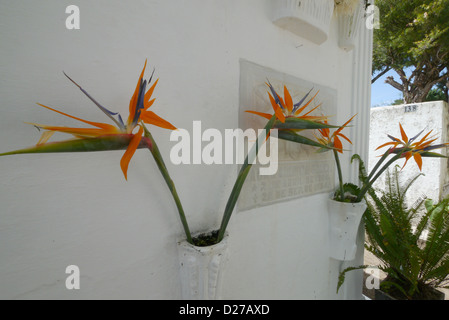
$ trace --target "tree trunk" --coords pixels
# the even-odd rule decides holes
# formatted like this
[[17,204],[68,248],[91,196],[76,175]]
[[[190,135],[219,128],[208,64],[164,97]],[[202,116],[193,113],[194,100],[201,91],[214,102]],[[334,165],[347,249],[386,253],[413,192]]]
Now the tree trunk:
[[[415,78],[413,82],[411,80],[413,76],[407,78],[403,70],[395,70],[399,75],[402,83],[400,83],[391,76],[386,78],[385,82],[389,84],[395,88],[403,93],[403,99],[405,104],[425,102],[427,96],[434,85],[439,81],[447,77],[447,73],[445,76],[441,76],[439,79],[435,80],[428,79],[424,74]],[[448,88],[449,82],[446,85]]]
[[444,90],[447,102],[449,102],[449,81],[444,85],[446,86],[445,90]]

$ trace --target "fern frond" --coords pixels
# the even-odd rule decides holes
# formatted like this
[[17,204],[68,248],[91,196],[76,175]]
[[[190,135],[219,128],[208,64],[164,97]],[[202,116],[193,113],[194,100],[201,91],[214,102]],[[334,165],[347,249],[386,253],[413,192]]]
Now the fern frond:
[[362,266],[354,267],[349,267],[345,269],[341,272],[340,272],[338,280],[337,288],[336,292],[338,293],[339,290],[343,283],[344,283],[345,279],[346,273],[350,271],[364,269],[370,267],[367,265],[360,265]]

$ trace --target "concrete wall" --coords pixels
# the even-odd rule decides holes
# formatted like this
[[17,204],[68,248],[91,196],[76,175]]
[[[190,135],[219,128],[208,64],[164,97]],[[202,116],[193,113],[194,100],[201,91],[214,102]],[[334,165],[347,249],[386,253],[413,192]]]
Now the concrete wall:
[[[356,126],[368,119],[369,86],[351,86],[354,76],[369,80],[370,39],[363,31],[358,42],[366,51],[345,52],[338,47],[336,17],[332,22],[329,40],[319,46],[278,27],[270,21],[271,0],[222,1],[191,0],[75,1],[28,1],[0,1],[0,94],[2,98],[0,124],[0,153],[33,145],[41,134],[23,121],[72,126],[72,120],[38,107],[36,102],[50,105],[85,119],[102,122],[108,119],[62,75],[64,70],[106,107],[126,115],[136,81],[146,58],[160,80],[155,91],[156,102],[152,110],[178,127],[191,131],[193,120],[201,120],[204,128],[238,128],[240,58],[337,90],[338,94],[338,111],[332,121],[340,124],[358,111]],[[123,151],[85,154],[30,155],[0,158],[0,299],[177,299],[181,297],[176,242],[184,237],[173,201],[148,151],[140,150],[133,156],[126,183],[118,166]],[[328,258],[328,224],[326,206],[327,193],[312,196],[236,213],[229,224],[229,257],[222,296],[226,299],[328,299],[361,297],[361,273],[350,274],[343,289],[336,295],[337,276],[342,264]],[[217,228],[236,175],[238,165],[173,165],[167,159],[174,142],[169,141],[169,132],[153,127],[153,132],[181,197],[193,232]],[[79,265],[81,276],[81,290],[66,290],[66,266]],[[80,30],[65,29],[66,7],[72,4],[80,6]],[[363,134],[355,141],[354,150],[363,150],[368,130],[359,128]],[[362,249],[360,251],[354,265],[361,265]],[[348,165],[343,168],[347,176],[352,169]]]
[[[437,139],[434,144],[444,143],[449,141],[448,132],[448,104],[442,100],[436,102],[430,102],[414,104],[393,106],[379,107],[371,109],[370,141],[369,168],[373,167],[377,161],[379,156],[388,149],[374,150],[380,145],[391,140],[386,136],[388,134],[401,139],[399,127],[400,122],[409,138],[413,137],[423,130],[421,138],[432,129],[432,135],[436,135]],[[433,199],[437,201],[441,198],[447,195],[447,189],[449,181],[449,177],[447,167],[447,160],[438,158],[423,158],[422,172],[424,175],[419,177],[407,193],[408,204],[412,205],[415,201],[424,196]],[[405,181],[414,177],[421,172],[412,157],[401,172],[401,178]],[[376,187],[383,188],[385,185],[385,174],[376,183]],[[405,164],[405,160],[400,160],[395,163],[401,167]],[[445,148],[434,151],[446,155]]]

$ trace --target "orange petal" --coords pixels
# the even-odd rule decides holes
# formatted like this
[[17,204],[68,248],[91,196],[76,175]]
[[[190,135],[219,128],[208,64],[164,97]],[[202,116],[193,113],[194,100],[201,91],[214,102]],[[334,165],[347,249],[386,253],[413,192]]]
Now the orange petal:
[[285,103],[287,110],[291,113],[293,109],[293,101],[291,96],[286,86],[284,86],[284,95]]
[[248,110],[244,112],[255,114],[263,117],[269,120],[273,117],[272,116],[271,114],[254,111]]
[[117,130],[115,126],[109,124],[96,122],[93,122],[76,117],[65,113],[60,111],[41,104],[39,103],[37,103],[38,105],[63,115],[79,121],[83,122],[87,124],[101,128],[107,130]]
[[297,116],[296,118],[304,119],[308,120],[319,121],[327,121],[328,117],[326,116]]
[[414,153],[413,158],[414,156],[414,159],[418,166],[421,172],[422,170],[422,158],[420,154],[418,153]]
[[326,138],[329,138],[330,129],[329,128],[325,128],[323,129],[318,129],[322,136]]
[[357,114],[352,117],[335,132],[338,133],[346,127],[353,119]]
[[432,130],[428,132],[420,141],[415,144],[418,145],[419,145],[424,142],[433,130]]
[[351,144],[352,144],[351,140],[347,137],[344,135],[340,133],[336,134],[336,136],[339,136],[343,138],[349,142]]
[[281,109],[286,109],[286,107],[283,99],[275,92],[277,97],[278,98],[280,102],[280,106],[279,105],[269,91],[268,93],[270,100],[271,103],[273,107],[273,109],[280,107]]
[[437,140],[437,138],[427,141],[424,143],[417,145],[415,145],[415,148],[417,148],[421,149],[427,147],[433,143],[433,142]]
[[37,127],[40,128],[51,131],[55,131],[70,134],[77,136],[90,137],[96,137],[104,135],[113,134],[117,134],[121,132],[116,128],[117,127],[112,126],[112,130],[92,128],[73,128],[69,127],[51,126],[37,124],[31,123],[27,123]]
[[342,152],[343,147],[341,142],[339,138],[337,137],[335,137],[334,140],[334,146],[338,151],[338,152],[342,153],[343,151]]
[[402,168],[401,167],[401,171],[405,166],[410,158],[411,158],[412,154],[412,152],[408,151],[410,152],[407,152],[404,154],[405,158],[406,159],[404,164]]
[[285,123],[285,115],[284,115],[282,110],[281,107],[278,107],[275,111],[276,117],[283,123]]
[[401,124],[399,123],[400,130],[403,141],[406,143],[408,142],[408,138],[404,130],[403,129]]
[[281,104],[281,109],[286,109],[286,106],[283,98],[281,97],[276,93],[277,97],[279,100]]
[[129,163],[135,152],[142,138],[143,128],[144,127],[140,127],[138,133],[133,136],[129,144],[127,149],[121,159],[120,164],[121,168],[126,180],[127,180],[127,172],[129,164]]
[[176,130],[177,128],[167,121],[163,119],[151,111],[144,111],[143,113],[142,111],[141,119],[146,123],[155,125],[163,128],[172,130]]
[[159,79],[158,78],[155,82],[145,94],[144,99],[144,110],[147,110],[151,105],[154,101],[154,98],[151,103],[148,106],[147,101],[149,101],[152,95],[156,85]]
[[279,106],[278,105],[272,95],[268,92],[269,97],[273,110],[277,110],[275,109]]
[[56,131],[44,131],[42,135],[37,144],[37,145],[44,144],[48,141],[55,132]]
[[285,123],[285,117],[281,108],[276,102],[274,98],[272,97],[270,93],[268,93],[269,95],[270,101],[275,112],[277,119],[278,119],[283,123]]
[[303,118],[305,117],[312,112],[318,108],[323,104],[321,103],[314,108],[302,116],[299,116],[299,118]]
[[156,99],[155,98],[149,101],[144,101],[144,109],[142,110],[146,110],[150,108]]
[[393,145],[395,147],[399,144],[396,142],[388,142],[386,143],[381,145],[376,148],[375,150],[377,150],[389,145]]

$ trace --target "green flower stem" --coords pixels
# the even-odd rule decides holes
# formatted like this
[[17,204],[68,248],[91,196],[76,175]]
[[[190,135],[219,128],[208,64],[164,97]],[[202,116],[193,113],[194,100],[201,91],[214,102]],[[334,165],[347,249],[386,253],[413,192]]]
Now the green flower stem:
[[257,155],[259,150],[258,145],[260,140],[262,139],[266,140],[269,135],[270,131],[273,128],[276,118],[274,114],[273,116],[268,122],[265,127],[265,135],[259,136],[256,142],[251,150],[248,154],[236,180],[227,203],[225,209],[222,220],[217,239],[217,243],[221,241],[224,237],[227,226],[232,215],[235,205],[237,201],[246,178],[250,171],[254,158],[249,161],[249,157],[251,154],[255,158]]
[[376,171],[384,161],[390,154],[387,152],[385,152],[376,164],[370,173],[368,177],[368,181],[372,178]]
[[179,214],[186,236],[188,242],[193,244],[193,242],[191,234],[184,211],[180,200],[175,187],[174,183],[171,178],[161,155],[158,147],[154,139],[151,134],[148,130],[142,122],[142,125],[144,129],[145,135],[151,142],[151,147],[149,148],[158,167],[167,185],[170,190],[177,207]]
[[340,201],[343,202],[344,200],[344,195],[343,180],[341,168],[340,159],[339,161],[338,151],[334,149],[333,152],[335,158],[338,175],[339,179],[340,197]]
[[388,161],[379,171],[372,179],[367,181],[363,186],[356,200],[356,202],[360,202],[364,196],[365,194],[373,184],[388,167],[402,156],[402,152],[397,154]]

